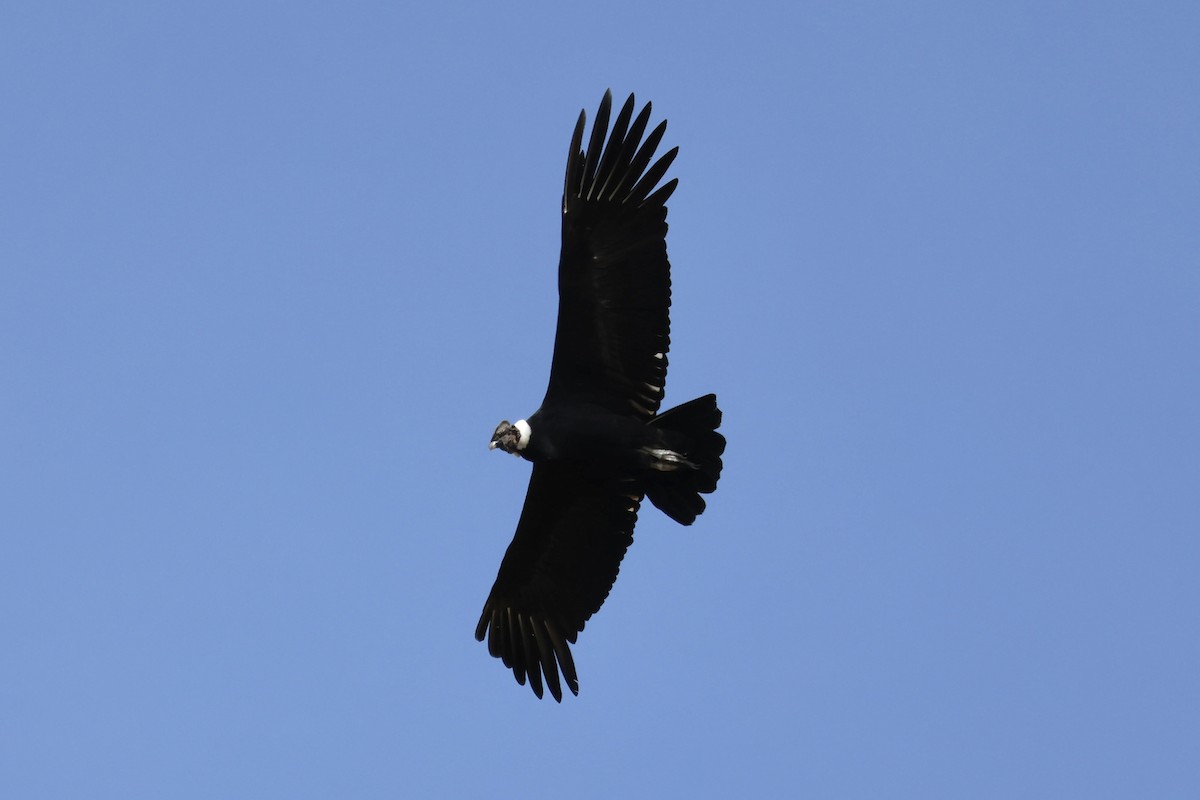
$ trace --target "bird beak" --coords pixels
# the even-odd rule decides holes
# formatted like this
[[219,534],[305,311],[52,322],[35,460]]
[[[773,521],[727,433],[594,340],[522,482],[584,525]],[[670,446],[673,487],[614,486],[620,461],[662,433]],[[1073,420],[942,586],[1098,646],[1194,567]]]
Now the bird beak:
[[489,451],[494,450],[497,446],[497,440],[494,438],[489,442],[488,447]]

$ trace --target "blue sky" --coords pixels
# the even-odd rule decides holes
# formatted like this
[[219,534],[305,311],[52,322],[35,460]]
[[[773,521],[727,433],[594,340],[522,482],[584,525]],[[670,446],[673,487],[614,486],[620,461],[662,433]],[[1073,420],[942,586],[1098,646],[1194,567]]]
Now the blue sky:
[[[1200,52],[1200,8],[1191,3],[749,3],[706,10],[692,4],[520,5],[15,3],[0,11],[0,782],[9,798],[442,797],[1196,797],[1200,783]],[[529,467],[485,448],[495,423],[532,413],[544,391],[553,334],[562,170],[573,122],[609,89],[651,101],[680,152],[669,219],[675,302],[668,404],[717,391],[729,441],[722,484],[699,523],[685,530],[647,506],[614,592],[575,648],[582,695],[540,703],[475,642],[471,632],[519,514]]]

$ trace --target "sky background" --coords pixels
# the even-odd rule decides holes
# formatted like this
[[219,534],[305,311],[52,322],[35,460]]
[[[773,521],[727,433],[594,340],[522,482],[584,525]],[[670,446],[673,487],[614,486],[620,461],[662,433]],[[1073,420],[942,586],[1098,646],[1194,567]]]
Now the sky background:
[[[1195,2],[833,3],[648,4],[618,0],[585,8],[558,3],[5,3],[0,15],[0,790],[4,798],[653,797],[1194,798],[1200,795],[1200,24]],[[726,472],[705,516],[686,530],[646,505],[613,595],[578,640],[581,696],[540,703],[473,639],[473,628],[521,509],[529,466],[485,448],[496,422],[531,414],[544,393],[554,330],[561,180],[574,119],[608,89],[651,101],[680,152],[669,218],[675,301],[668,405],[714,390],[725,412]]]

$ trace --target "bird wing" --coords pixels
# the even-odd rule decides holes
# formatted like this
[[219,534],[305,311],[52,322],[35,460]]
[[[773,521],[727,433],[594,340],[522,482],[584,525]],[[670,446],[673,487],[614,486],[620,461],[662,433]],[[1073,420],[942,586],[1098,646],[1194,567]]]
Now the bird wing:
[[581,149],[586,114],[581,112],[570,146],[564,187],[562,241],[559,271],[559,312],[547,401],[581,397],[621,414],[648,421],[660,406],[665,385],[669,344],[670,270],[665,243],[667,210],[665,204],[678,183],[675,178],[653,191],[675,158],[678,148],[672,149],[650,165],[667,125],[664,120],[643,139],[652,106],[648,103],[631,123],[635,96],[630,95],[608,132],[612,98],[607,91],[598,110],[586,151]]
[[486,634],[490,654],[501,659],[522,686],[528,677],[532,689],[539,698],[543,695],[542,677],[556,701],[562,701],[559,671],[571,692],[578,695],[578,679],[568,643],[574,644],[586,621],[601,607],[617,577],[621,561],[632,540],[632,534],[642,496],[586,480],[567,466],[543,463],[534,466],[522,514],[476,628],[475,638],[482,642]]

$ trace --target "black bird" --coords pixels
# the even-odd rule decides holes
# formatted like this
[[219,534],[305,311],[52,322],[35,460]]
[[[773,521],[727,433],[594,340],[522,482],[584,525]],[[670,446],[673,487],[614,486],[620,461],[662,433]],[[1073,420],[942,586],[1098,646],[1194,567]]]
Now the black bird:
[[543,678],[556,702],[562,699],[559,671],[572,693],[578,694],[577,673],[569,646],[607,597],[628,547],[643,496],[681,525],[690,525],[706,507],[701,494],[714,492],[722,467],[721,413],[711,393],[658,415],[664,393],[669,347],[670,268],[665,247],[667,201],[678,184],[674,178],[655,190],[678,152],[676,147],[650,165],[667,126],[664,120],[642,141],[652,111],[649,102],[634,119],[634,95],[630,95],[609,130],[612,92],[605,92],[585,151],[581,149],[587,113],[581,111],[569,148],[563,198],[562,246],[558,273],[559,309],[549,384],[540,408],[526,420],[499,423],[489,445],[534,462],[523,511],[476,629],[477,641],[487,636],[489,653],[501,659],[522,686],[528,680],[535,695],[543,697]]

